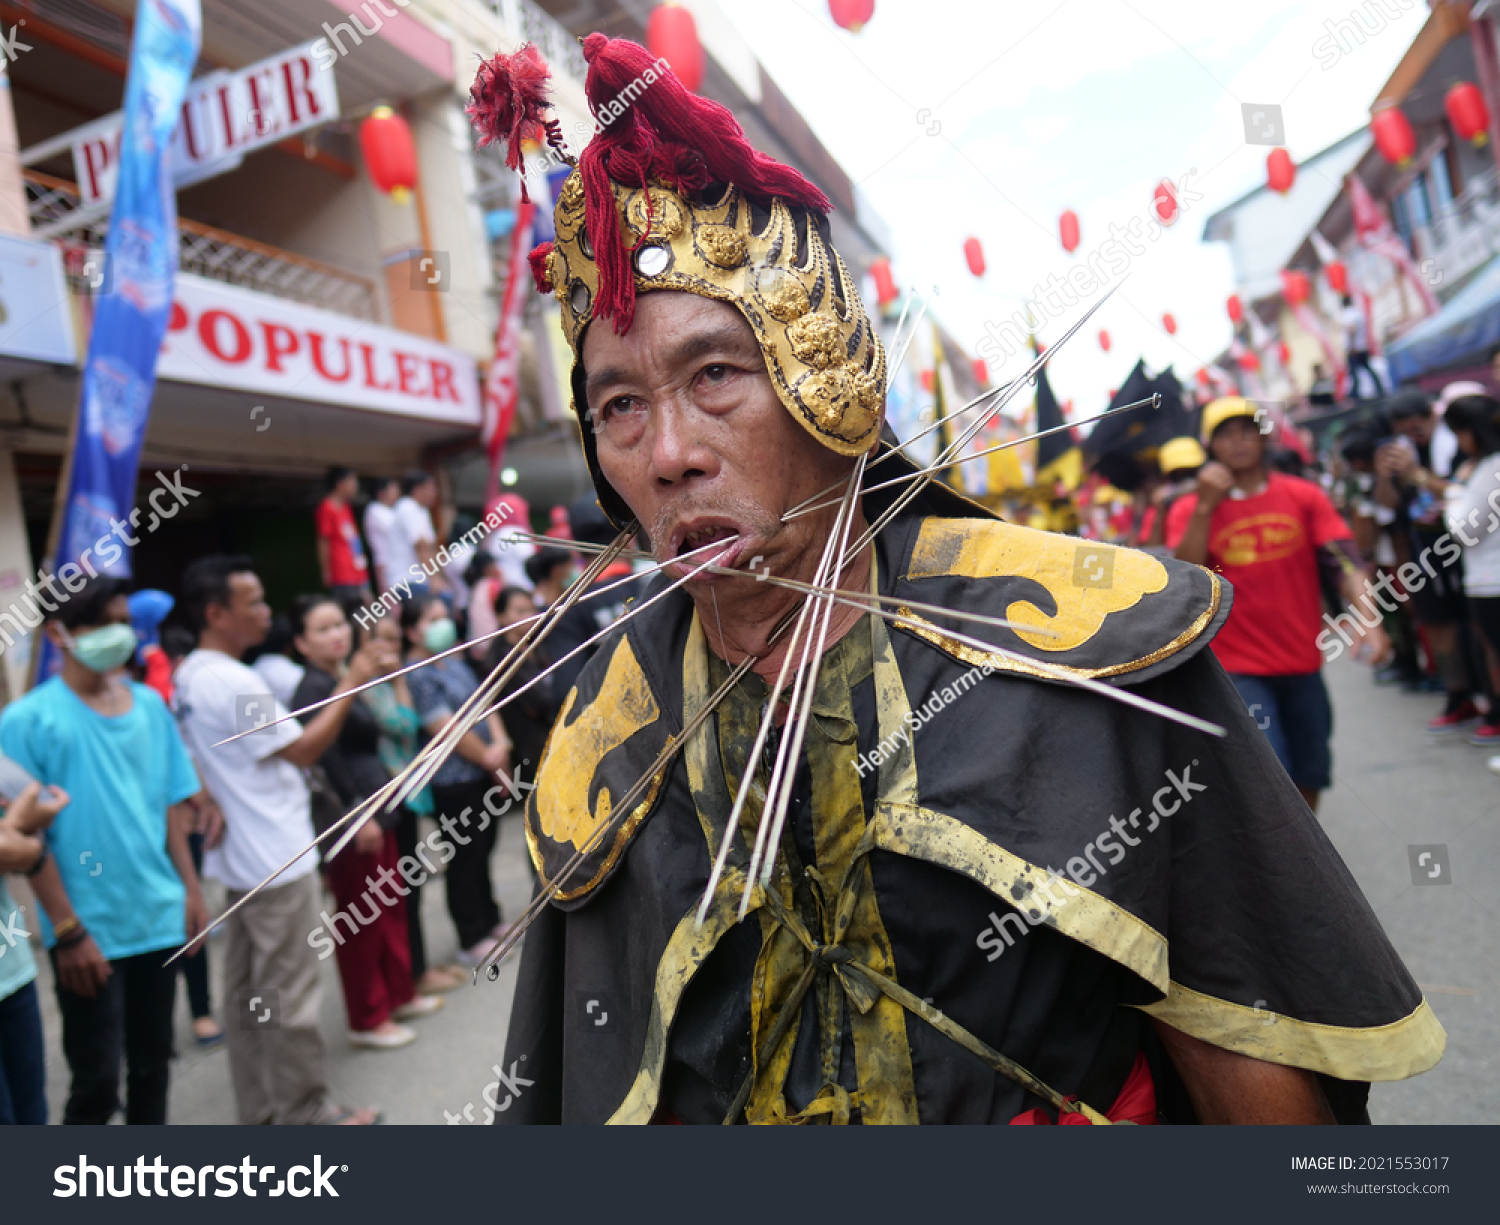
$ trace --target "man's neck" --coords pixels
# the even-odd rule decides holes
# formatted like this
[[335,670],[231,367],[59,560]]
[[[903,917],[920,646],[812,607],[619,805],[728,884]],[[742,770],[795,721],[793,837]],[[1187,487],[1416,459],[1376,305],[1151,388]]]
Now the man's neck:
[[[777,677],[791,647],[795,628],[787,628],[772,645],[766,641],[781,622],[798,609],[804,597],[793,589],[780,588],[785,598],[754,609],[750,614],[726,619],[722,607],[726,603],[721,595],[716,604],[713,588],[693,598],[711,650],[720,658],[732,664],[739,664],[748,654],[759,657],[751,671],[772,682]],[[869,586],[874,544],[869,544],[852,559],[834,586],[846,590],[864,592]],[[833,605],[827,636],[822,646],[825,652],[847,635],[864,615],[864,610],[840,602]],[[862,519],[851,532],[851,539],[863,531]],[[807,646],[808,640],[805,635],[798,647],[799,657]],[[820,618],[814,617],[811,625],[816,626]]]
[[85,699],[99,697],[108,687],[108,681],[105,675],[85,667],[69,655],[64,655],[61,673],[64,683],[76,694]]
[[1264,491],[1268,483],[1268,472],[1264,465],[1259,465],[1253,468],[1234,472],[1235,486],[1247,496],[1252,496]]
[[241,658],[243,651],[233,640],[218,632],[211,629],[205,629],[199,636],[198,646],[200,649],[216,651],[227,655],[236,660]]

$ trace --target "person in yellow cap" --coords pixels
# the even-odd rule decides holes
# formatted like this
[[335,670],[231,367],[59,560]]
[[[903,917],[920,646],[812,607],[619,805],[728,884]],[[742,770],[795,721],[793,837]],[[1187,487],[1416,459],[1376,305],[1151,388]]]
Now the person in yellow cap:
[[[1212,647],[1294,783],[1315,812],[1320,792],[1331,785],[1331,706],[1321,674],[1323,638],[1320,568],[1325,561],[1339,567],[1344,598],[1356,606],[1368,596],[1370,579],[1347,524],[1318,484],[1267,469],[1261,409],[1240,396],[1211,401],[1204,409],[1200,433],[1212,457],[1198,472],[1195,492],[1178,500],[1167,517],[1166,540],[1177,558],[1206,566],[1227,578],[1234,588],[1234,609]],[[1360,625],[1366,647],[1379,659],[1390,653],[1390,643],[1378,624],[1371,629]]]
[[1189,436],[1179,436],[1162,445],[1156,457],[1161,479],[1150,492],[1150,504],[1145,507],[1136,536],[1137,548],[1164,549],[1165,526],[1171,506],[1184,495],[1196,488],[1196,474],[1208,458],[1198,440]]

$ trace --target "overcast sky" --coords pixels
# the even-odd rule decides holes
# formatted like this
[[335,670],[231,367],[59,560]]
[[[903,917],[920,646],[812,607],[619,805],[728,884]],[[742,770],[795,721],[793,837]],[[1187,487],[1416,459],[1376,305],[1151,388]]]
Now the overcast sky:
[[[988,320],[1009,317],[1051,271],[1063,276],[1072,262],[1058,243],[1057,216],[1069,207],[1082,219],[1082,256],[1134,215],[1146,217],[1157,181],[1198,169],[1191,182],[1204,196],[1137,259],[1121,288],[1049,368],[1060,398],[1073,397],[1078,413],[1096,412],[1139,354],[1155,367],[1173,363],[1184,381],[1228,343],[1230,327],[1222,304],[1233,286],[1227,248],[1200,241],[1206,217],[1264,180],[1267,148],[1245,143],[1241,103],[1280,103],[1288,148],[1298,162],[1368,121],[1368,107],[1429,14],[1422,0],[1261,0],[1253,5],[1191,0],[876,0],[875,18],[856,36],[834,27],[825,0],[720,0],[721,7],[891,229],[898,283],[939,289],[936,308],[945,326],[974,353]],[[1366,41],[1343,52],[1331,46],[1325,26],[1359,10]],[[989,271],[981,284],[966,269],[961,244],[971,233],[982,241]],[[1082,311],[1082,305],[1041,329],[1050,342]],[[1160,327],[1163,311],[1173,312],[1180,328],[1173,339]],[[1099,324],[1112,334],[1110,354],[1098,347]]]

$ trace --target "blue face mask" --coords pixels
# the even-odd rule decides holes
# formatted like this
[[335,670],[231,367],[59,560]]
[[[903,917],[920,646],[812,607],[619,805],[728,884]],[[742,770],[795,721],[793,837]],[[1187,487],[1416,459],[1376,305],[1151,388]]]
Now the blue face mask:
[[136,651],[138,644],[136,633],[130,625],[117,623],[83,634],[75,639],[64,630],[65,643],[70,654],[87,669],[99,673],[104,673],[123,666]]
[[436,655],[454,646],[458,638],[456,623],[450,618],[444,617],[429,624],[425,629],[423,635],[423,641],[425,648]]

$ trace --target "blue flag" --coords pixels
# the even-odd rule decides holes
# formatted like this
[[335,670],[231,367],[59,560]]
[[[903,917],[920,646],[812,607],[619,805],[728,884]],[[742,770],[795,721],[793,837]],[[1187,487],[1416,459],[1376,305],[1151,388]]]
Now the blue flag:
[[[84,572],[130,576],[130,549],[139,539],[138,514],[132,514],[138,464],[154,389],[157,357],[168,326],[178,254],[175,190],[169,165],[170,147],[201,42],[200,0],[142,0],[138,7],[126,87],[116,190],[105,247],[105,277],[97,303],[83,375],[79,416],[57,553],[50,572],[68,585]],[[44,638],[37,679],[51,675],[57,660]],[[58,573],[70,563],[79,568]]]

